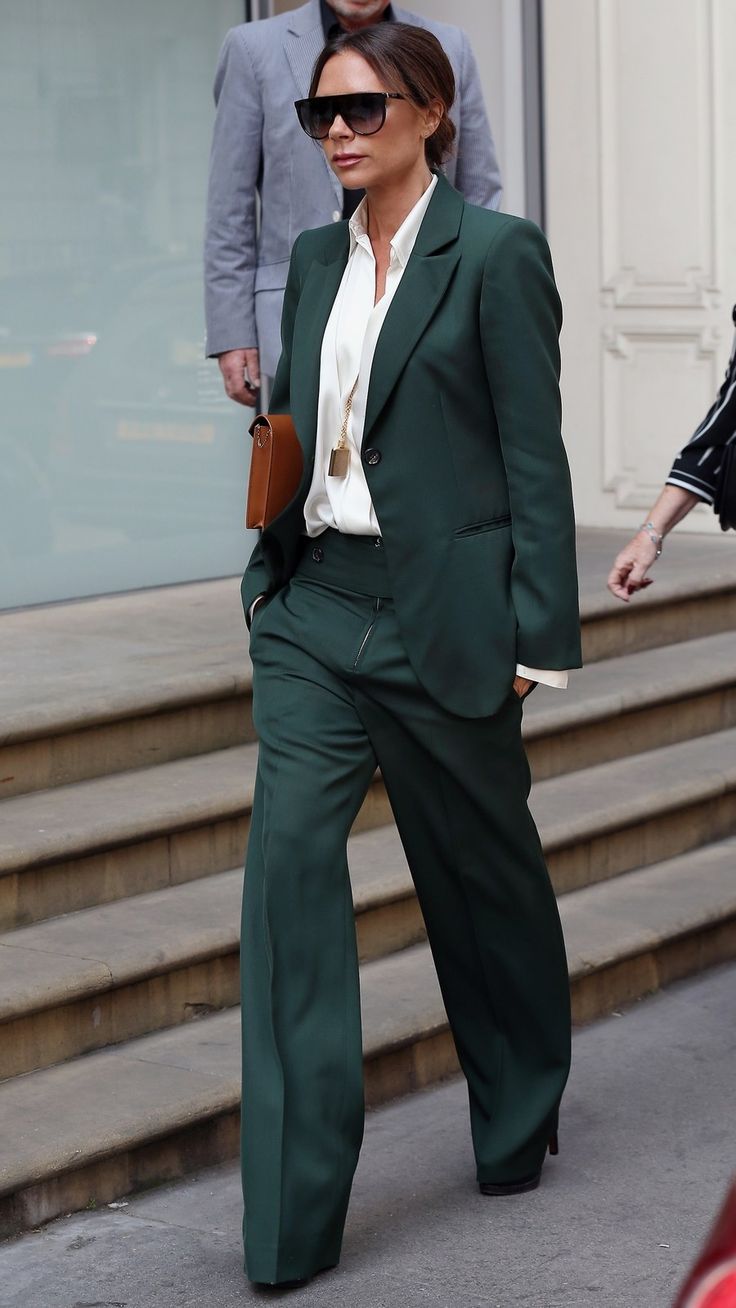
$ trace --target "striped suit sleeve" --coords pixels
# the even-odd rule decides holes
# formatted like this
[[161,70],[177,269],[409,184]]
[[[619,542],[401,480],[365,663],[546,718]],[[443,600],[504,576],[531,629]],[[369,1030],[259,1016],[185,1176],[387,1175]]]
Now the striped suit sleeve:
[[[705,502],[713,504],[724,447],[736,440],[736,337],[723,384],[713,405],[687,444],[679,453],[666,480],[666,484],[678,486],[698,495]],[[736,308],[734,308],[734,321],[736,325]]]

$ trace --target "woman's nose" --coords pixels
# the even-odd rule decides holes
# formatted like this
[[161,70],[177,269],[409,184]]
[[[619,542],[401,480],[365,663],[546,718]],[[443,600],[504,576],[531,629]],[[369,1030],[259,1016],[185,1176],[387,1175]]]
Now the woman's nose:
[[338,140],[355,135],[341,116],[337,114],[331,126],[329,133],[331,139]]

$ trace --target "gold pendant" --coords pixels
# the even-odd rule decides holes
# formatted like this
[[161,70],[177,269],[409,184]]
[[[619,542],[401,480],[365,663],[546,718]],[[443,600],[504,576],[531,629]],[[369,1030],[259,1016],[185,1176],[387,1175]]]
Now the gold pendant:
[[347,476],[349,468],[350,457],[348,448],[344,447],[336,447],[331,450],[330,456],[328,474],[330,476],[343,478]]

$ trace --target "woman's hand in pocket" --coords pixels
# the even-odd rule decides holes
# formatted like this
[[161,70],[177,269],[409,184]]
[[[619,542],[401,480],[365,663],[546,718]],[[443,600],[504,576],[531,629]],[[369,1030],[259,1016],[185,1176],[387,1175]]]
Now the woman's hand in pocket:
[[259,594],[253,601],[248,612],[247,626],[249,631],[252,629],[252,624],[256,613],[265,601],[265,594]]
[[513,688],[518,697],[523,700],[526,696],[534,688],[537,683],[522,676],[516,675],[513,682]]

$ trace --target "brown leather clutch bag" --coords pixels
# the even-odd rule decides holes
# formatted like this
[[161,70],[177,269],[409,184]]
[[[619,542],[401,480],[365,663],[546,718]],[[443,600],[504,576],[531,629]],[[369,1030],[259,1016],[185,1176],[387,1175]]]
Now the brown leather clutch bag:
[[246,509],[246,528],[264,528],[289,504],[298,491],[303,471],[303,456],[291,416],[283,414],[258,414],[249,429],[253,441]]

